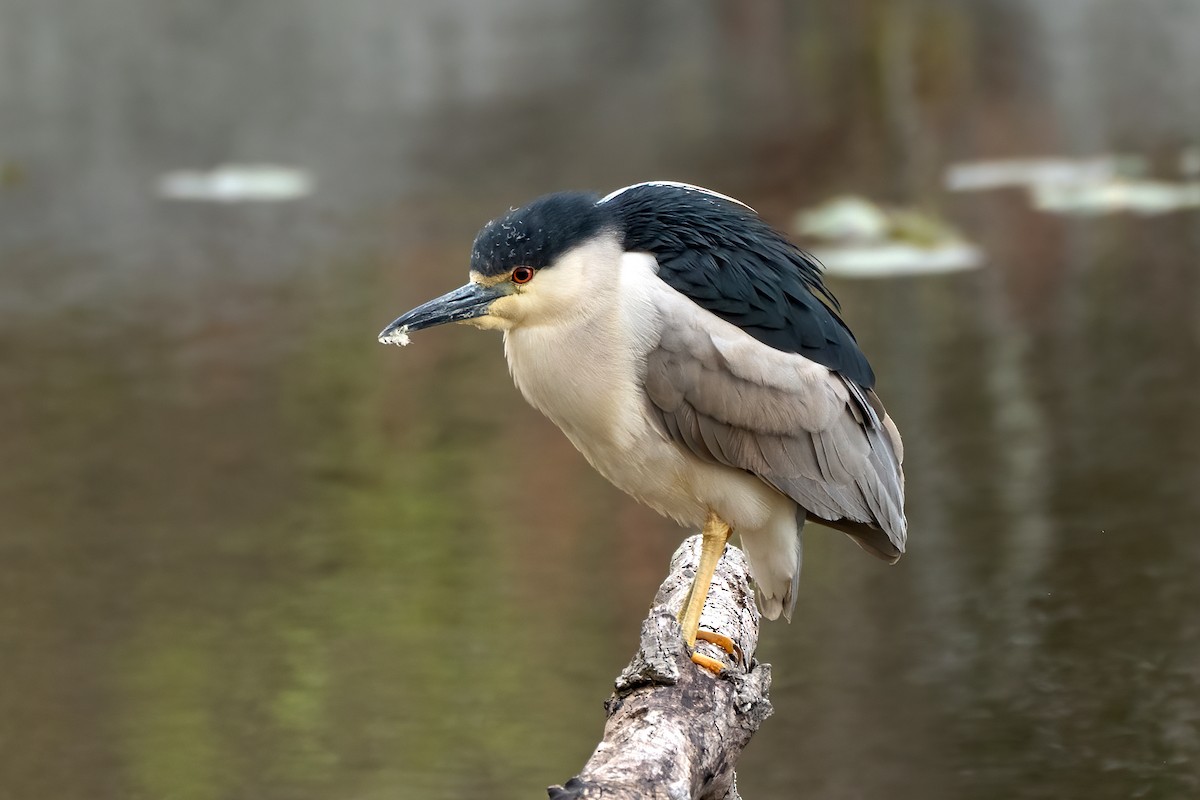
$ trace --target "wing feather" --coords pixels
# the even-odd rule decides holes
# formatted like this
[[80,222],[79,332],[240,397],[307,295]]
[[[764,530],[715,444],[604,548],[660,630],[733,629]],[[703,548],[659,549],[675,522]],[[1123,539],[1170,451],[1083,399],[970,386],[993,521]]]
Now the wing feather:
[[889,561],[903,554],[906,536],[903,500],[902,448],[897,431],[877,397],[828,369],[797,354],[780,352],[710,314],[698,315],[688,299],[678,295],[667,309],[660,341],[647,352],[646,392],[666,436],[682,444],[700,458],[751,472],[801,505],[810,516],[851,534],[864,548]]

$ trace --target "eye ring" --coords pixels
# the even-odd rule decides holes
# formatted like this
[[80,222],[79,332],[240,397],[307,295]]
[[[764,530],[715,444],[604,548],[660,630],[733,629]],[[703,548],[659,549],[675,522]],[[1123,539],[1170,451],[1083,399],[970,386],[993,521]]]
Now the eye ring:
[[516,284],[525,284],[533,279],[535,272],[533,268],[525,266],[521,266],[515,268],[512,272],[511,277],[511,281]]

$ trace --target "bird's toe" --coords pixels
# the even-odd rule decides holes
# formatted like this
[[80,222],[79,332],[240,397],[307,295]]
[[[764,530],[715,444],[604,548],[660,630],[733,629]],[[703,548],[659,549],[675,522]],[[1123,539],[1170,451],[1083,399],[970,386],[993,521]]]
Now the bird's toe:
[[718,660],[699,653],[692,653],[691,660],[695,663],[717,675],[722,674],[725,669],[724,665]]
[[742,663],[743,659],[742,653],[740,648],[732,638],[722,634],[707,630],[699,629],[696,634],[697,640],[703,640],[718,646],[735,659],[735,663]]

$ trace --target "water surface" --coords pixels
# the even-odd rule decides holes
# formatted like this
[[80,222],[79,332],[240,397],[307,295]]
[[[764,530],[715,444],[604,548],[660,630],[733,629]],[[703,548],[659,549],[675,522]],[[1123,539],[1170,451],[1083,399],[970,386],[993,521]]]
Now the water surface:
[[[1185,798],[1200,794],[1200,400],[1200,219],[1195,212],[1079,219],[1038,214],[1017,190],[957,196],[941,189],[946,166],[968,159],[1139,152],[1164,175],[1200,133],[1200,15],[1188,4],[858,3],[836,11],[605,2],[415,3],[404,9],[367,2],[168,6],[137,0],[86,5],[10,0],[0,10],[0,726],[0,796],[19,798],[528,798],[577,772],[601,733],[603,700],[635,644],[638,626],[682,531],[614,491],[510,386],[497,336],[459,328],[419,335],[406,351],[376,346],[373,335],[398,313],[463,281],[473,231],[486,219],[541,192],[573,185],[606,190],[651,176],[692,180],[744,198],[781,226],[799,209],[846,191],[941,212],[985,250],[987,265],[974,273],[831,282],[880,376],[880,391],[906,437],[911,553],[888,569],[833,532],[811,529],[795,621],[766,627],[759,657],[775,666],[774,715],[748,749],[738,775],[743,797]],[[216,204],[169,201],[155,192],[160,175],[233,162],[288,164],[314,175],[314,193],[289,203]]]

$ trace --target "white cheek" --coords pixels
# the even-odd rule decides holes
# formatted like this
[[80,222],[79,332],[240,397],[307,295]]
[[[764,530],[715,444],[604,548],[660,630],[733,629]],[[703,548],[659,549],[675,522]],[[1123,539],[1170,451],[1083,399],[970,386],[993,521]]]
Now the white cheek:
[[536,301],[561,301],[571,299],[578,289],[582,276],[582,271],[577,265],[567,262],[545,271],[536,278],[527,288],[525,292],[530,298]]
[[[566,324],[583,317],[588,317],[612,304],[622,251],[615,235],[605,234],[569,251],[557,259],[552,266],[539,269],[531,281],[520,286],[516,292],[492,303],[488,314],[479,325],[507,330],[519,326],[529,327]],[[490,322],[493,318],[506,322]]]
[[519,309],[521,323],[534,325],[547,323],[577,314],[588,295],[583,259],[567,257],[559,261],[555,266],[540,273],[518,294],[512,298]]
[[523,311],[521,297],[514,295],[510,295],[496,300],[489,307],[487,315],[463,321],[463,323],[485,330],[509,330],[520,320]]
[[503,319],[511,320],[520,316],[521,309],[523,304],[522,299],[518,294],[512,294],[500,298],[492,302],[488,308],[488,316]]

